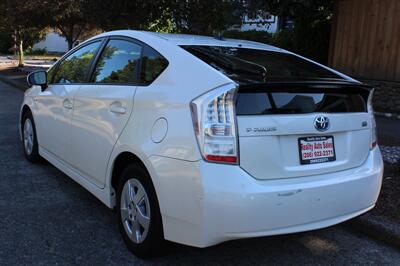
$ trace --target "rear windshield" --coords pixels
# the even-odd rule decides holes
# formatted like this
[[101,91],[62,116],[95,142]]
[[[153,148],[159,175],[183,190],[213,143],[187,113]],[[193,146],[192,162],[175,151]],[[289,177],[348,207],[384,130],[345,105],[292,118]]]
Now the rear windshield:
[[299,88],[298,92],[292,91],[249,91],[245,90],[239,91],[236,103],[236,111],[237,115],[257,115],[280,114],[302,114],[318,112],[331,113],[366,112],[367,112],[367,100],[368,94],[367,92],[363,93],[346,89],[338,89],[336,91],[312,91],[302,92],[300,88]]
[[234,80],[242,83],[261,82],[265,82],[271,79],[342,79],[341,77],[330,71],[317,65],[292,54],[255,49],[214,46],[200,46],[189,45],[181,47]]

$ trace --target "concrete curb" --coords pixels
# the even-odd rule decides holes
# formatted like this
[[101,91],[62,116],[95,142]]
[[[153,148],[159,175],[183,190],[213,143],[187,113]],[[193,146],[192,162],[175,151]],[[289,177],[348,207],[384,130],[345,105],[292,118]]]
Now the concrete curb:
[[344,224],[353,230],[369,236],[373,238],[384,242],[399,249],[400,249],[400,224],[391,221],[386,218],[367,213],[352,220]]
[[390,113],[378,112],[374,112],[375,115],[378,116],[390,118],[400,120],[400,114]]
[[28,64],[24,65],[23,67],[19,67],[20,71],[22,71],[28,73],[39,70],[45,70],[49,69],[52,65],[26,65]]

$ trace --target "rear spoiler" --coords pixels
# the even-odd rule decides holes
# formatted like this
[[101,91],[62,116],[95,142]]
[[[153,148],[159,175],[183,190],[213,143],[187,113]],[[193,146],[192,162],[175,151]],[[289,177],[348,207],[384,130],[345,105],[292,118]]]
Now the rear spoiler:
[[238,93],[255,92],[302,92],[306,93],[319,92],[334,92],[347,93],[352,94],[357,93],[365,95],[368,97],[369,93],[373,90],[372,86],[361,83],[343,80],[289,80],[287,81],[272,81],[265,83],[248,83],[239,85]]

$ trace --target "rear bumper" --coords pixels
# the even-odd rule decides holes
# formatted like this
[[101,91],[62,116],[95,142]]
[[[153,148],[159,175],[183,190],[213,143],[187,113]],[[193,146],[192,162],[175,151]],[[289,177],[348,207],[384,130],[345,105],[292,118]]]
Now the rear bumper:
[[205,247],[232,239],[292,233],[317,229],[333,225],[355,217],[373,208],[380,192],[383,170],[383,164],[379,148],[370,151],[368,158],[362,166],[349,170],[326,174],[295,178],[275,180],[256,180],[237,166],[207,163],[203,161],[190,162],[158,157],[150,157],[156,171],[155,183],[163,220],[165,238],[172,241],[199,247]]

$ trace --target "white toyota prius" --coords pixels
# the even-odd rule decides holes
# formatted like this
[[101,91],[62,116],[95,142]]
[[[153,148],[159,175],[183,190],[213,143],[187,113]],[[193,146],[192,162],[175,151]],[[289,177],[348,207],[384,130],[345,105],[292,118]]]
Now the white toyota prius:
[[21,110],[20,129],[24,152],[28,161],[37,162],[44,158],[96,196],[107,206],[116,210],[123,239],[134,254],[143,257],[155,256],[164,250],[168,241],[199,247],[205,247],[233,239],[299,232],[327,227],[355,217],[374,207],[381,187],[383,164],[376,139],[376,128],[371,101],[373,89],[345,75],[293,53],[267,45],[249,41],[187,35],[174,35],[125,30],[105,33],[92,38],[67,53],[47,71],[32,72],[27,78],[31,88],[26,91]]

